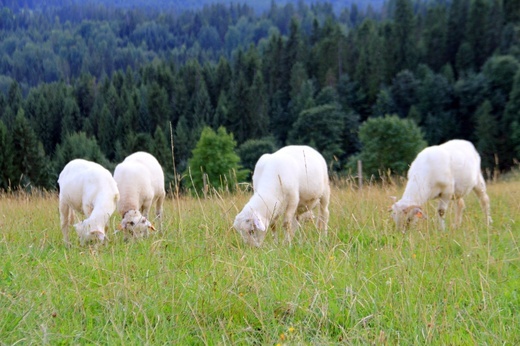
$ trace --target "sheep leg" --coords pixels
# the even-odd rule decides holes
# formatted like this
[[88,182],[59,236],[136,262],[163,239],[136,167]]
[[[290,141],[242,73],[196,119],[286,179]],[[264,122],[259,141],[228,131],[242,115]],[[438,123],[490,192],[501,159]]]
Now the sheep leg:
[[479,199],[480,204],[482,209],[485,214],[486,218],[486,225],[488,226],[492,223],[492,219],[490,215],[490,203],[489,198],[486,192],[486,187],[484,179],[482,175],[480,175],[479,179],[479,183],[475,186],[474,190]]
[[74,223],[73,222],[73,212],[68,204],[64,203],[60,203],[59,205],[61,229],[62,231],[64,241],[67,247],[70,247],[69,234],[69,226]]
[[329,215],[329,211],[328,207],[329,203],[329,197],[330,197],[328,193],[324,193],[320,199],[319,205],[320,211],[319,209],[318,224],[318,229],[322,230],[325,236],[326,234],[327,236],[328,225]]
[[156,217],[158,221],[159,224],[158,227],[159,230],[162,230],[162,221],[163,205],[165,197],[163,196],[161,196],[157,198],[155,209],[156,207]]
[[285,231],[285,241],[290,244],[294,235],[294,224],[295,216],[298,204],[298,203],[296,198],[289,198],[289,200],[285,213],[284,220],[284,224],[283,224]]
[[451,196],[442,195],[439,200],[438,209],[438,220],[439,228],[444,231],[445,229],[445,217],[446,211],[449,205],[449,203]]
[[455,205],[455,226],[458,227],[461,225],[462,221],[462,217],[463,211],[465,208],[465,203],[463,199],[462,198],[458,198]]
[[149,213],[151,208],[152,202],[151,200],[147,199],[145,199],[141,208],[140,209],[141,215],[147,218],[148,218]]

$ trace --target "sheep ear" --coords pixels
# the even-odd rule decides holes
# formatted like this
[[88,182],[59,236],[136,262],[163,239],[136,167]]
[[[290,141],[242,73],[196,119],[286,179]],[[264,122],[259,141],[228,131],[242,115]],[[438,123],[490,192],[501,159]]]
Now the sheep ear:
[[152,230],[155,231],[156,231],[156,229],[153,225],[148,219],[146,222],[147,227]]
[[420,207],[416,207],[412,209],[411,215],[419,219],[423,219],[426,218],[421,208]]
[[253,222],[255,229],[259,230],[263,232],[265,232],[266,229],[265,226],[256,213],[253,213]]
[[393,203],[392,205],[391,205],[388,210],[389,212],[393,211],[393,205],[394,204],[398,201],[397,200],[396,196],[389,196],[390,200],[391,198]]

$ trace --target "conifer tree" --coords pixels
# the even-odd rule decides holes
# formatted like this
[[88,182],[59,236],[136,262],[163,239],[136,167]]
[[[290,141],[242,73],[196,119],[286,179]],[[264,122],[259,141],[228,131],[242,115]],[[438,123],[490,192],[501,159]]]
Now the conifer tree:
[[12,187],[12,183],[14,182],[16,178],[13,173],[13,169],[14,149],[12,144],[12,140],[7,128],[4,123],[0,119],[0,190],[6,190]]
[[13,144],[13,154],[16,159],[13,163],[14,171],[14,177],[19,180],[13,182],[13,186],[19,186],[23,188],[30,188],[39,187],[48,188],[51,186],[49,165],[42,144],[38,140],[36,135],[25,115],[23,108],[20,108],[17,114],[12,134]]
[[481,164],[484,171],[490,172],[495,167],[495,160],[494,155],[498,153],[498,131],[499,129],[497,119],[492,113],[492,106],[490,100],[485,100],[476,111],[475,116],[476,119],[475,134],[476,141],[475,146],[481,157]]

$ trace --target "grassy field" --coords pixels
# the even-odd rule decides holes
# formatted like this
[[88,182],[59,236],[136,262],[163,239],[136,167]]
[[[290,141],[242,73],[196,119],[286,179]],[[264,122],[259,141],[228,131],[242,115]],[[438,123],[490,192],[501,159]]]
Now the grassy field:
[[163,231],[141,241],[123,242],[121,234],[112,234],[120,216],[113,216],[108,244],[100,247],[80,247],[76,233],[70,235],[74,245],[69,249],[64,248],[59,227],[58,198],[54,193],[39,197],[4,195],[0,197],[0,345],[28,344],[151,345],[235,344],[254,345],[341,344],[520,345],[520,182],[502,182],[488,186],[492,207],[493,226],[488,229],[475,196],[469,195],[462,227],[441,232],[434,228],[435,203],[428,204],[429,219],[405,234],[396,231],[389,217],[390,196],[402,194],[402,187],[366,187],[361,191],[336,186],[332,192],[328,238],[321,236],[310,223],[297,233],[292,247],[284,245],[280,231],[259,249],[247,248],[231,226],[236,214],[249,198],[247,193],[223,196],[215,195],[208,199],[184,198],[166,200]]

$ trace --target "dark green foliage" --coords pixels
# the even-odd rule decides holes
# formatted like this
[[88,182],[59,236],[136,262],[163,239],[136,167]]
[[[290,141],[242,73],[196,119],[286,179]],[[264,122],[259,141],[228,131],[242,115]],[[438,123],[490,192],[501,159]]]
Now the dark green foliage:
[[12,140],[7,128],[4,123],[0,119],[0,190],[6,190],[13,187],[12,184],[16,178],[13,171],[14,149],[12,144]]
[[417,91],[418,102],[416,103],[418,114],[424,118],[422,122],[418,122],[422,125],[425,135],[425,139],[430,145],[439,144],[457,136],[458,125],[452,109],[453,99],[453,89],[446,78],[442,75],[433,73],[430,69],[426,68],[420,85]]
[[409,70],[404,70],[399,72],[392,81],[391,89],[391,96],[396,109],[397,114],[402,117],[405,117],[408,113],[411,106],[417,103],[418,97],[418,89],[420,82],[416,78],[414,74]]
[[393,36],[391,41],[393,46],[393,54],[395,58],[395,67],[394,74],[406,69],[412,69],[416,61],[417,50],[413,35],[414,20],[413,9],[411,0],[396,0],[393,27]]
[[509,155],[501,158],[506,161],[506,165],[510,165],[514,164],[513,159],[518,160],[520,157],[520,70],[515,74],[514,83],[509,98],[501,126],[503,136],[505,135],[502,151]]
[[263,154],[276,152],[277,148],[274,140],[271,136],[266,138],[256,139],[251,139],[246,141],[240,145],[237,151],[241,161],[242,166],[249,171],[249,177],[251,177],[255,167],[257,161]]
[[336,166],[337,159],[343,155],[344,151],[342,144],[342,135],[344,134],[346,113],[342,112],[337,103],[332,103],[316,106],[302,111],[293,125],[290,135],[289,144],[306,144],[311,146],[318,150],[329,164]]
[[407,172],[409,165],[414,159],[418,152],[424,148],[427,144],[420,129],[413,121],[406,119],[400,119],[397,115],[380,118],[372,118],[368,120],[360,126],[359,136],[362,148],[360,154],[350,159],[349,168],[354,169],[357,160],[361,160],[363,164],[363,171],[366,176],[376,175],[374,176],[386,175],[388,171],[394,174],[404,174]]
[[493,113],[491,102],[489,100],[485,100],[483,104],[477,109],[475,116],[477,122],[475,132],[477,140],[475,146],[481,157],[481,165],[484,171],[489,172],[495,167],[495,157],[498,153],[498,139],[499,129],[497,120]]
[[164,172],[165,178],[165,184],[167,189],[170,187],[174,180],[173,159],[171,147],[169,140],[170,136],[167,136],[163,130],[159,127],[157,127],[154,133],[153,140],[152,149],[150,153],[158,160],[162,167]]
[[[57,6],[17,7],[2,12],[0,55],[0,117],[14,146],[14,125],[27,136],[34,137],[30,145],[34,157],[41,155],[49,162],[73,135],[82,133],[89,142],[93,139],[110,166],[137,150],[151,151],[167,164],[167,181],[174,167],[184,173],[204,125],[216,130],[223,125],[240,145],[254,139],[272,137],[277,146],[300,143],[318,147],[335,169],[340,169],[360,148],[359,126],[369,118],[395,114],[420,126],[427,141],[432,145],[452,138],[461,138],[480,143],[485,152],[498,151],[500,169],[510,169],[520,154],[514,76],[520,65],[520,42],[518,34],[518,11],[510,0],[462,0],[440,1],[390,0],[381,8],[341,8],[341,4],[272,4],[268,11],[259,16],[249,5],[220,4],[184,13],[167,8],[160,11],[111,7],[99,8],[78,2],[75,7]],[[6,170],[18,176],[13,186],[18,186],[21,170],[6,159]],[[20,110],[26,116],[25,126],[15,122]],[[32,176],[30,186],[39,185],[40,178]],[[171,154],[170,126],[173,133],[173,159]],[[489,129],[497,125],[498,136]]]
[[51,187],[50,165],[45,155],[42,143],[38,139],[28,120],[25,117],[24,111],[21,107],[17,114],[12,132],[13,157],[13,176],[16,180],[11,183],[13,187],[21,186],[21,188],[28,189],[39,187],[47,188]]
[[189,169],[185,174],[185,187],[194,188],[197,193],[206,192],[205,188],[215,188],[219,190],[233,190],[238,182],[243,180],[247,172],[242,169],[240,165],[240,158],[235,152],[236,143],[232,134],[228,134],[225,128],[221,127],[215,132],[209,127],[205,127],[202,131],[200,138],[196,146],[188,163]]
[[62,143],[57,146],[55,156],[53,162],[54,172],[57,177],[66,164],[71,160],[79,158],[99,163],[105,167],[109,168],[109,162],[101,150],[95,139],[87,136],[84,132],[77,132],[67,136]]
[[504,109],[512,89],[515,76],[520,69],[520,63],[517,59],[510,55],[501,56],[501,55],[490,57],[483,66],[482,72],[489,82],[489,90],[490,94],[489,97],[493,107],[497,112],[502,113]]

